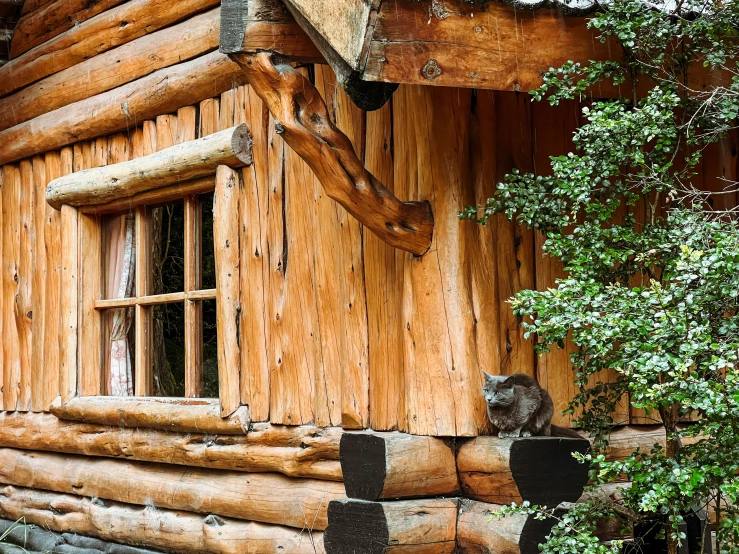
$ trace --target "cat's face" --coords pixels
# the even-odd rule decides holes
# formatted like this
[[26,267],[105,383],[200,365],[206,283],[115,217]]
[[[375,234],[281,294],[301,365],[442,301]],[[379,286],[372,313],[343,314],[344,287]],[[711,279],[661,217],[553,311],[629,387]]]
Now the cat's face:
[[484,371],[485,381],[482,391],[485,400],[490,407],[507,407],[514,403],[515,397],[513,381],[510,377],[504,376],[492,376]]

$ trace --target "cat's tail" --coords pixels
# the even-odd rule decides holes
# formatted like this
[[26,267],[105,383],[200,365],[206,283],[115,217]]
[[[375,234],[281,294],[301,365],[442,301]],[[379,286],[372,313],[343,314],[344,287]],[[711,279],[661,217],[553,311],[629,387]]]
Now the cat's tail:
[[552,424],[551,427],[551,436],[558,437],[574,438],[581,439],[586,438],[580,434],[576,431],[572,429],[559,426]]

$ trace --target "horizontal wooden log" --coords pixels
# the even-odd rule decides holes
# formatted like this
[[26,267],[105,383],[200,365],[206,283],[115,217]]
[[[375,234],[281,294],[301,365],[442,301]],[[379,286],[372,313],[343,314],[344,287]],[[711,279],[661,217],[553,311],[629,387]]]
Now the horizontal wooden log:
[[269,525],[210,515],[201,515],[189,512],[157,509],[105,501],[85,497],[6,486],[0,490],[0,516],[14,520],[24,517],[27,522],[53,531],[74,533],[137,546],[161,549],[168,551],[221,554],[272,554],[279,552],[302,554],[324,554],[322,532],[310,533],[280,526]]
[[175,25],[142,37],[69,67],[0,100],[0,130],[11,127],[53,110],[116,88],[159,70],[194,58],[217,48],[219,35],[220,9],[214,9]]
[[323,63],[323,58],[317,47],[296,22],[280,0],[223,0],[221,4],[221,32],[219,50],[224,53],[256,52],[266,50],[277,52],[297,61]]
[[[606,455],[607,460],[611,461],[624,458],[630,455],[638,449],[643,453],[650,453],[655,445],[666,446],[666,435],[664,427],[660,424],[647,426],[641,425],[620,427],[612,430],[609,435],[609,444]],[[700,438],[692,437],[685,437],[681,440],[683,445],[687,445],[696,442]]]
[[342,433],[341,428],[320,428],[313,426],[290,427],[285,429],[280,441],[274,439],[275,432],[271,426],[250,431],[246,436],[171,432],[152,429],[111,426],[64,421],[51,414],[30,414],[0,412],[0,447],[24,449],[152,462],[163,462],[179,465],[248,472],[265,472],[280,473],[292,477],[302,477],[336,481],[342,481],[338,444]]
[[93,497],[131,504],[217,515],[305,529],[323,530],[327,525],[327,507],[330,501],[345,497],[343,485],[335,482],[306,479],[295,479],[272,473],[256,473],[248,474],[218,470],[187,468],[171,465],[134,462],[0,448],[0,483],[36,489]]
[[538,554],[539,550],[538,545],[544,542],[551,529],[556,522],[552,519],[538,520],[533,516],[515,515],[499,519],[491,519],[492,515],[504,506],[462,499],[460,503],[457,531],[458,552],[466,554],[508,553],[525,554]]
[[217,166],[243,167],[252,163],[252,138],[246,123],[191,141],[185,142],[133,160],[81,171],[57,178],[49,183],[46,190],[46,200],[53,208],[60,209],[63,204],[78,206],[99,204],[130,197],[136,194],[215,173]]
[[590,446],[588,440],[554,437],[541,437],[502,439],[492,436],[481,436],[460,443],[457,454],[457,467],[463,494],[474,499],[497,504],[519,503],[525,500],[538,505],[555,506],[563,502],[574,502],[580,497],[588,480],[588,467],[572,457],[573,452],[586,453]]
[[124,2],[126,0],[53,0],[34,11],[22,16],[16,26],[16,34],[11,45],[10,54],[11,59],[19,56],[30,49],[47,41],[77,25]]
[[174,2],[167,0],[131,0],[84,22],[12,60],[0,69],[0,97],[5,96],[30,84],[83,62],[88,59],[184,19],[196,13],[218,4],[218,0],[181,0]]
[[459,490],[453,445],[447,440],[432,437],[395,433],[360,432],[356,433],[344,433],[341,438],[340,451],[341,464],[347,497],[368,500],[455,495]]
[[110,134],[135,126],[137,123],[217,95],[237,85],[246,84],[246,78],[239,66],[220,53],[214,52],[189,61],[157,71],[150,75],[123,86],[47,113],[24,123],[0,132],[0,141],[4,146],[0,153],[0,165],[76,142]]
[[455,552],[458,499],[424,499],[387,502],[372,502],[361,500],[348,499],[332,501],[329,506],[329,525],[324,534],[326,551],[331,554],[391,554],[451,554]]
[[243,407],[229,418],[220,418],[219,401],[204,399],[161,398],[116,397],[76,397],[63,405],[58,397],[50,408],[51,413],[61,419],[86,423],[92,423],[122,427],[140,427],[187,433],[226,434],[244,434],[248,432],[250,420],[247,406]]
[[326,194],[341,205],[354,217],[387,244],[420,256],[430,248],[433,229],[433,217],[429,202],[402,202],[367,170],[357,156],[348,137],[336,128],[330,117],[325,103],[314,85],[290,65],[286,59],[277,57],[267,51],[256,54],[231,54],[232,58],[242,67],[251,87],[262,99],[276,120],[277,131],[285,141],[308,165],[317,176]]

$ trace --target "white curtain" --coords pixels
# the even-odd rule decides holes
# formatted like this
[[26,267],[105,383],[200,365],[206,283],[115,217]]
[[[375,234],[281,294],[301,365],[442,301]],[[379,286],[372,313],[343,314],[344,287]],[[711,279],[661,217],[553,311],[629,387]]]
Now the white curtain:
[[[133,293],[135,274],[135,234],[134,217],[130,215],[122,215],[112,219],[106,227],[108,260],[107,299],[118,299],[130,297]],[[134,314],[134,308],[113,309],[112,322],[107,327],[110,331],[109,348],[107,349],[106,372],[108,379],[108,394],[115,396],[134,396],[134,386],[131,353],[128,337]]]

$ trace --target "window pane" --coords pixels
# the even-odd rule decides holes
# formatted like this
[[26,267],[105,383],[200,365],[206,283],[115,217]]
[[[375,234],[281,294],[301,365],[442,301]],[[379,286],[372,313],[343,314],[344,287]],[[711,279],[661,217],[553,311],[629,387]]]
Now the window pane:
[[200,195],[200,199],[202,207],[202,272],[201,276],[203,289],[211,289],[216,288],[215,271],[214,243],[213,236],[213,206],[214,192]]
[[106,216],[102,218],[102,250],[103,298],[108,299],[125,298],[133,296],[135,291],[135,219],[133,214],[121,214],[119,215]]
[[135,328],[134,307],[104,310],[101,315],[102,335],[103,377],[104,375],[103,394],[114,396],[134,396],[135,358]]
[[153,355],[152,364],[153,368],[154,396],[175,397],[185,397],[185,391],[184,303],[173,303],[171,304],[157,305],[153,307]]
[[210,398],[219,398],[219,389],[217,355],[217,337],[216,314],[216,300],[207,300],[202,302],[203,322],[203,363],[204,385],[203,397]]
[[150,221],[150,227],[152,250],[152,267],[148,273],[153,277],[151,294],[161,294],[184,291],[184,201],[177,201],[151,210]]

